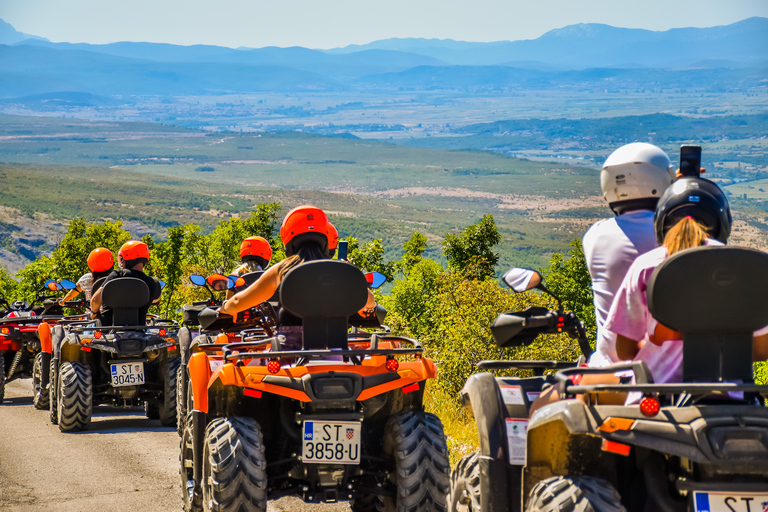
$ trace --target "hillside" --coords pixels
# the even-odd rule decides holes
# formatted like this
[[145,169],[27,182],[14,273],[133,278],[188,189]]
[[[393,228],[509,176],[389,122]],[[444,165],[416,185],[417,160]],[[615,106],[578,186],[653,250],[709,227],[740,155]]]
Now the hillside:
[[[0,174],[5,186],[0,192],[0,206],[15,209],[17,217],[7,225],[34,231],[23,219],[62,223],[77,215],[92,220],[123,219],[135,234],[155,233],[161,237],[169,227],[192,222],[208,233],[219,221],[248,212],[256,203],[281,202],[284,209],[310,202],[326,209],[343,235],[352,235],[365,242],[380,237],[389,257],[396,257],[414,230],[427,235],[430,255],[440,258],[442,237],[476,222],[485,214],[493,214],[502,236],[500,268],[517,265],[542,266],[553,252],[563,251],[596,219],[610,215],[599,194],[598,169],[529,161],[489,152],[415,148],[380,142],[297,133],[209,133],[147,123],[89,122],[58,118],[0,116],[0,163]],[[758,209],[747,214],[736,212],[737,224],[750,222],[754,230],[744,235],[750,243],[759,245],[767,227]],[[24,256],[11,226],[0,235],[0,246]],[[39,245],[42,252],[56,244],[55,233],[49,233]]]

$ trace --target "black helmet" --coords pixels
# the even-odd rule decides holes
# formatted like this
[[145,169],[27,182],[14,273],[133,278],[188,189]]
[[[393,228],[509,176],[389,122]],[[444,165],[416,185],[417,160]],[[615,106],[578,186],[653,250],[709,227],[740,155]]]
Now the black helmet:
[[707,228],[709,236],[725,244],[730,233],[732,221],[731,213],[726,196],[717,184],[706,179],[695,177],[687,177],[679,179],[666,189],[662,195],[655,210],[654,225],[657,240],[659,244],[663,243],[664,238],[668,231],[682,218],[690,216]]

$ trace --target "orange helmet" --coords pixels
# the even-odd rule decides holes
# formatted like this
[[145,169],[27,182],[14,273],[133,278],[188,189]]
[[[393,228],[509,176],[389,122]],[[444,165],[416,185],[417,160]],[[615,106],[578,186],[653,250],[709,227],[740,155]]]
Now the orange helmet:
[[337,248],[339,240],[339,235],[338,231],[333,224],[332,225],[329,221],[328,226],[328,250],[331,251],[335,250]]
[[87,262],[89,269],[93,272],[101,272],[112,269],[114,264],[114,258],[112,253],[108,248],[100,247],[91,251],[87,258]]
[[149,258],[149,250],[147,245],[141,241],[131,240],[122,245],[117,255],[122,258],[126,262],[132,262],[135,260],[143,260],[143,264],[147,262]]
[[272,256],[272,249],[267,240],[260,236],[252,236],[245,239],[240,246],[240,253],[241,261],[244,262],[251,259],[257,260],[263,269],[268,264]]
[[285,248],[286,256],[294,255],[298,246],[306,241],[316,241],[320,246],[322,251],[326,252],[328,249],[329,235],[329,223],[325,214],[321,209],[308,205],[302,205],[290,211],[284,219],[280,231],[281,238]]

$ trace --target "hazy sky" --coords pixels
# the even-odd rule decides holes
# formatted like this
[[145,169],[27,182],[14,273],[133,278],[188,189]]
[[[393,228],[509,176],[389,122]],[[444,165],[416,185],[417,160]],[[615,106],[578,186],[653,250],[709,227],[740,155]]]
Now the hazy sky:
[[326,48],[365,43],[392,37],[416,37],[481,41],[533,39],[552,29],[578,23],[603,23],[621,27],[661,30],[682,27],[705,27],[729,24],[753,16],[768,17],[768,0],[356,0],[0,0],[0,17],[20,31],[55,41],[99,43],[122,41],[164,42],[184,45],[205,44],[234,47],[295,46]]

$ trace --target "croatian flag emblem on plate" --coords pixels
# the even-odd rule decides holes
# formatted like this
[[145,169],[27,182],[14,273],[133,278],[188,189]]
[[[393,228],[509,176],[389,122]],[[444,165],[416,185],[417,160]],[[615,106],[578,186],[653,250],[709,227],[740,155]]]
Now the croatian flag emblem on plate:
[[354,429],[350,428],[347,428],[346,431],[346,436],[348,440],[351,440],[354,436]]

